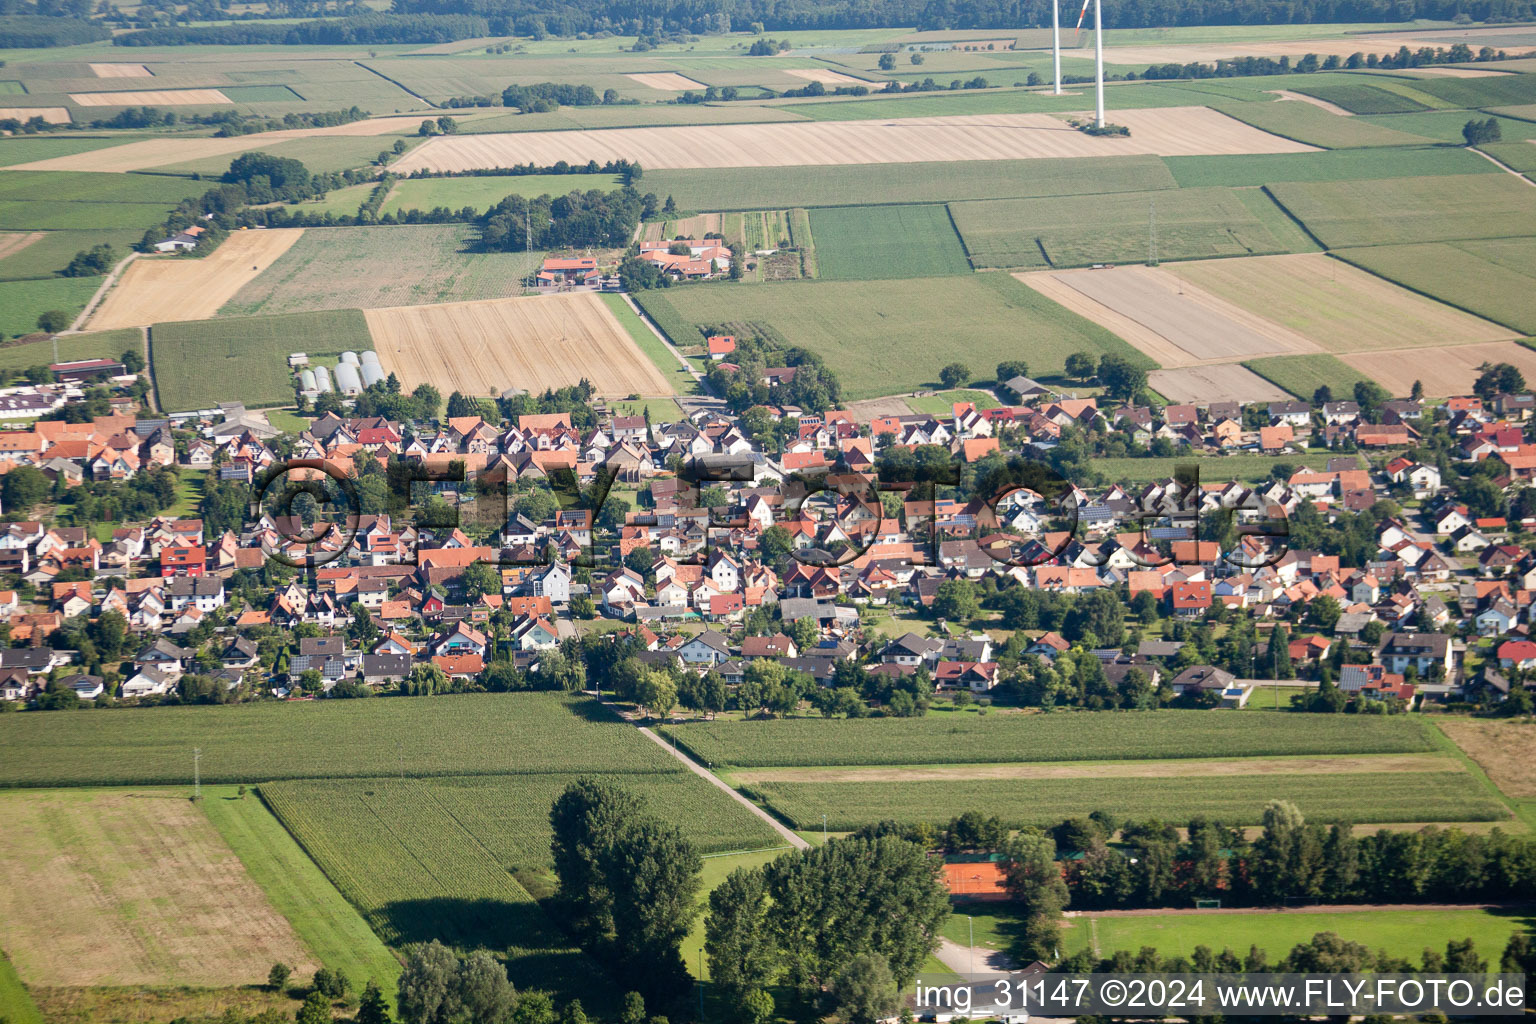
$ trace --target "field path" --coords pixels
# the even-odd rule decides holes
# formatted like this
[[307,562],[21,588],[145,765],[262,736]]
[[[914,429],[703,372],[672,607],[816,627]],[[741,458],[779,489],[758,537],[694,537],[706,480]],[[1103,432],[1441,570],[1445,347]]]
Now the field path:
[[810,849],[810,844],[767,812],[756,805],[705,768],[694,761],[681,751],[669,744],[649,728],[641,726],[638,731],[667,750],[692,772],[724,792],[767,824],[789,844],[798,849]]
[[75,319],[66,333],[74,333],[80,331],[121,275],[125,272],[131,262],[143,254],[136,252],[131,252],[115,266],[114,266],[84,309]]
[[1480,149],[1474,148],[1472,150],[1491,162],[1506,172],[1516,177],[1524,184],[1536,187],[1536,182],[1489,154]]
[[621,294],[624,301],[636,315],[664,346],[694,378],[702,388],[708,391],[708,386],[704,374],[691,365],[688,361],[672,344],[663,331],[647,316],[630,295],[626,292]]

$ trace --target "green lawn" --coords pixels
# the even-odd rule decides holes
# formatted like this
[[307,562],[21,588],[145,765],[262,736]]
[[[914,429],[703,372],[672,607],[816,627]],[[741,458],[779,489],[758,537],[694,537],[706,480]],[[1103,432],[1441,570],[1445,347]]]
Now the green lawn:
[[[60,361],[100,358],[118,359],[126,350],[135,349],[143,351],[142,333],[136,329],[129,328],[67,336],[58,339],[58,355]],[[0,369],[24,369],[32,366],[53,364],[54,345],[49,341],[45,340],[22,345],[0,347]]]
[[1074,950],[1086,947],[1094,931],[1101,954],[1152,946],[1165,955],[1190,955],[1199,944],[1217,951],[1227,947],[1244,956],[1251,945],[1258,945],[1274,962],[1318,933],[1331,931],[1348,940],[1417,962],[1426,947],[1443,953],[1447,941],[1472,937],[1479,954],[1496,964],[1510,936],[1536,925],[1529,911],[1427,910],[1332,913],[1325,911],[1236,914],[1190,914],[1135,917],[1098,917],[1090,930],[1085,919],[1077,919],[1065,935],[1067,947]]
[[810,224],[815,243],[819,279],[826,280],[867,280],[929,277],[970,273],[971,268],[947,209],[942,205],[844,207],[810,210]]
[[1291,697],[1316,692],[1314,688],[1290,686],[1262,686],[1256,688],[1244,710],[1289,710]]
[[[100,285],[102,277],[62,278],[0,282],[0,338],[10,338],[36,332],[38,316],[47,311],[61,310],[72,318],[80,313]],[[3,350],[0,350],[0,361],[4,360]]]
[[345,973],[359,992],[368,980],[376,980],[392,1004],[401,965],[254,793],[240,799],[233,787],[208,787],[202,806],[207,816],[244,865],[249,875],[325,966]]
[[953,404],[957,402],[972,402],[978,410],[998,408],[1000,404],[990,392],[964,389],[950,391],[941,391],[929,396],[905,398],[906,404],[916,413],[924,413],[938,415],[950,415],[953,411]]
[[166,510],[165,514],[179,518],[186,518],[194,516],[202,498],[209,470],[194,470],[183,468],[180,473],[175,502]]
[[1075,351],[1112,352],[1146,366],[1147,359],[1113,334],[1054,303],[1003,273],[969,276],[864,282],[816,281],[686,287],[640,293],[635,297],[672,338],[685,346],[699,342],[694,326],[744,321],[768,324],[793,345],[802,345],[822,356],[841,382],[844,398],[857,400],[936,387],[940,368],[954,360],[957,350],[944,341],[964,338],[958,350],[975,371],[988,374],[999,361],[1025,357],[1036,374],[1060,373],[1067,356]]
[[[665,343],[639,317],[620,295],[604,294],[600,297],[647,358],[670,380],[675,391],[681,395],[696,395],[701,393],[700,385],[695,377],[685,369]],[[674,339],[675,343],[686,344],[692,339]]]
[[1353,393],[1354,383],[1368,379],[1333,355],[1323,354],[1274,357],[1249,361],[1242,364],[1278,386],[1304,400],[1310,401],[1317,388],[1327,384],[1335,395],[1342,397]]
[[0,951],[0,1021],[4,1021],[8,1024],[44,1024],[43,1017],[19,979],[13,967],[2,951]]

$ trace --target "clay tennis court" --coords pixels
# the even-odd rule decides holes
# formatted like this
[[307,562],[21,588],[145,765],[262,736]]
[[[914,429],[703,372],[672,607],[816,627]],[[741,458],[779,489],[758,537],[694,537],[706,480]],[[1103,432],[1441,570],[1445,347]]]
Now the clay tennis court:
[[692,168],[853,164],[1129,155],[1190,155],[1311,152],[1314,148],[1266,133],[1206,107],[1114,110],[1111,119],[1132,129],[1130,138],[1095,137],[1075,130],[1059,118],[1044,114],[1001,114],[861,121],[743,124],[440,136],[430,139],[392,166],[404,175],[416,170],[460,171],[535,163],[639,160],[646,168]]
[[498,395],[512,386],[535,392],[577,384],[586,377],[603,397],[670,396],[675,392],[668,380],[644,354],[595,293],[580,293],[364,310],[364,314],[384,371],[396,374],[407,391],[428,382],[445,394]]
[[[56,124],[66,124],[72,121],[71,115],[67,108],[61,107],[0,107],[0,119],[16,119],[24,122],[36,117],[42,117],[46,122]],[[21,169],[18,165],[7,169]]]
[[870,85],[868,81],[839,72],[828,69],[787,69],[782,73],[795,77],[811,81],[819,82],[828,86],[855,85]]
[[1265,356],[1321,352],[1321,348],[1304,336],[1179,279],[1157,267],[1127,266],[1109,269],[1037,272],[1014,275],[1032,288],[1117,334],[1166,368],[1237,361]]
[[70,93],[71,100],[82,106],[89,107],[152,105],[168,105],[229,104],[233,102],[220,89],[203,89],[160,90]]
[[0,233],[0,259],[11,256],[44,237],[44,232],[20,232],[16,233]]
[[89,321],[88,330],[148,326],[157,323],[211,318],[239,289],[256,277],[298,240],[304,229],[257,229],[235,232],[210,255],[200,259],[165,257],[143,257],[132,263]]
[[639,84],[660,91],[676,91],[703,90],[708,88],[703,84],[676,73],[668,72],[656,72],[654,73],[629,73],[624,76]]
[[1487,344],[1403,349],[1341,355],[1344,362],[1379,383],[1395,396],[1408,396],[1415,380],[1421,380],[1427,397],[1437,397],[1471,394],[1473,385],[1479,374],[1478,366],[1484,363],[1508,363],[1513,365],[1529,380],[1536,380],[1536,352],[1514,342]]
[[305,978],[317,965],[287,920],[278,914],[201,810],[183,794],[80,791],[12,791],[0,797],[0,855],[7,865],[7,884],[0,888],[0,919],[6,922],[6,953],[22,979],[34,986],[160,985],[222,987],[259,983],[274,962],[285,962]]
[[1235,401],[1243,403],[1285,401],[1295,397],[1237,362],[1149,371],[1148,384],[1172,403],[1223,401]]
[[88,66],[95,76],[101,78],[130,78],[153,77],[148,68],[142,64],[112,63],[89,63]]

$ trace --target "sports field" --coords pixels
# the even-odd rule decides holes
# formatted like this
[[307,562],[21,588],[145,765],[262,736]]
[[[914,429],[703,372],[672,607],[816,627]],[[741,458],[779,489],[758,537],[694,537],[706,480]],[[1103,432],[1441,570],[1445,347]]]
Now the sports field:
[[299,240],[304,229],[270,229],[233,232],[212,254],[199,258],[166,255],[142,257],[129,266],[90,318],[89,329],[98,330],[149,325],[167,320],[196,320],[214,316],[225,302],[258,276]]
[[303,238],[229,296],[218,311],[224,315],[280,314],[329,309],[370,308],[500,298],[519,295],[530,266],[537,266],[543,254],[478,252],[474,246],[475,229],[461,224],[305,228]]
[[663,396],[673,394],[673,384],[640,350],[595,293],[582,293],[366,310],[365,315],[385,372],[397,374],[406,390],[428,382],[444,393],[498,394],[512,386],[538,392],[590,380],[599,395],[616,399],[636,395]]
[[1338,354],[1379,349],[1479,343],[1510,339],[1514,336],[1508,329],[1423,297],[1324,254],[1302,254],[1235,260],[1207,261],[1171,264],[1164,270],[1224,300],[1294,330],[1327,351]]
[[950,209],[973,264],[980,268],[1073,267],[1095,263],[1144,262],[1155,254],[1161,260],[1303,251],[1316,248],[1258,189],[1191,188],[1172,191],[953,203]]
[[1089,136],[1046,114],[1005,114],[901,119],[890,121],[629,128],[595,132],[563,132],[441,136],[429,140],[394,165],[403,174],[417,169],[460,171],[530,162],[547,166],[561,160],[576,163],[624,158],[640,161],[647,169],[885,163],[1127,155],[1132,154],[1187,155],[1210,153],[1300,152],[1308,147],[1250,128],[1205,107],[1116,111],[1116,118],[1131,128],[1132,137],[1121,139]]
[[863,280],[928,277],[969,273],[971,269],[946,208],[941,205],[821,208],[810,211],[810,227],[814,237],[819,278],[826,280]]
[[1378,275],[1511,328],[1525,335],[1536,334],[1536,238],[1513,238],[1345,249],[1337,253],[1340,257]]
[[1395,396],[1407,396],[1416,380],[1421,381],[1427,396],[1438,397],[1470,394],[1483,363],[1508,363],[1515,366],[1529,379],[1536,379],[1536,352],[1514,341],[1484,344],[1365,352],[1343,356],[1343,361],[1355,370],[1379,383]]
[[177,985],[220,987],[259,983],[272,963],[281,960],[306,973],[318,964],[288,922],[273,908],[218,833],[185,795],[115,790],[0,792],[6,827],[0,834],[0,850],[9,865],[10,881],[0,892],[0,919],[6,920],[6,950],[19,975],[30,984],[46,986]]
[[294,380],[285,361],[289,352],[306,351],[312,358],[371,348],[373,344],[362,315],[355,309],[274,316],[228,318],[156,324],[151,330],[151,358],[160,405],[166,411],[185,411],[212,407],[222,401],[243,401],[253,407],[291,404],[294,394]]
[[698,343],[686,333],[695,326],[747,320],[769,324],[791,344],[803,345],[822,356],[841,381],[844,397],[853,400],[905,393],[937,385],[939,369],[955,360],[956,350],[933,344],[935,338],[956,338],[972,371],[988,370],[1002,360],[1018,357],[1021,338],[1028,338],[1030,368],[1037,374],[1060,373],[1067,356],[1075,351],[1112,352],[1143,361],[1139,353],[1111,333],[1048,300],[1005,275],[987,275],[864,282],[808,281],[751,285],[728,285],[643,292],[636,296],[646,311],[682,345]]
[[1393,178],[1370,181],[1276,183],[1267,190],[1328,247],[1388,245],[1443,240],[1493,238],[1536,235],[1536,188],[1508,174],[1421,178]]
[[1189,911],[1142,914],[1085,914],[1073,917],[1064,935],[1064,945],[1074,950],[1095,945],[1104,957],[1118,950],[1136,951],[1150,946],[1166,956],[1189,955],[1201,944],[1218,952],[1226,947],[1243,956],[1255,944],[1275,962],[1320,932],[1333,932],[1343,939],[1417,963],[1427,947],[1442,953],[1447,941],[1473,938],[1478,954],[1496,963],[1510,936],[1536,925],[1529,911],[1440,909],[1404,910],[1340,910],[1323,908],[1317,909],[1269,911]]

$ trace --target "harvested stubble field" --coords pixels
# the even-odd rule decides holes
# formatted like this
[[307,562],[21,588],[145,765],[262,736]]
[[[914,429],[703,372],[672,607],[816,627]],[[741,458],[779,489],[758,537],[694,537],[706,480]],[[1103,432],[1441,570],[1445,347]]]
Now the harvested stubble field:
[[140,258],[130,265],[89,320],[91,330],[144,326],[174,319],[201,319],[211,317],[229,300],[298,241],[305,229],[267,229],[235,232],[208,256],[197,258],[166,256]]
[[87,65],[95,76],[101,78],[129,78],[154,77],[149,69],[143,64],[115,63],[96,63],[92,62]]
[[870,84],[869,80],[859,78],[840,72],[825,68],[811,69],[787,69],[781,69],[784,74],[808,81],[819,82],[826,86],[866,85]]
[[305,351],[313,358],[372,348],[372,342],[360,310],[348,310],[261,317],[235,318],[156,324],[151,331],[151,359],[161,408],[174,412],[207,408],[223,401],[242,401],[252,407],[290,404],[294,395],[294,380],[285,361],[289,352]]
[[1065,272],[1053,271],[1015,275],[1031,287],[1120,335],[1163,367],[1171,368],[1232,361],[1256,356],[1316,352],[1318,347],[1303,337],[1200,288],[1182,286],[1179,279],[1156,267],[1129,266]]
[[1075,267],[1096,263],[1143,262],[1148,258],[1152,222],[1155,217],[1157,253],[1163,260],[1305,251],[1316,247],[1259,189],[1194,188],[1180,190],[954,203],[949,207],[973,265],[979,268]]
[[1499,789],[1507,796],[1517,799],[1536,798],[1536,758],[1532,757],[1533,746],[1536,742],[1536,725],[1528,720],[1506,720],[1500,721],[1445,716],[1437,720],[1438,727],[1484,770]]
[[1355,383],[1368,379],[1334,356],[1325,354],[1267,358],[1243,363],[1246,367],[1293,395],[1310,401],[1318,388],[1327,385],[1333,393],[1340,395],[1351,394]]
[[283,779],[368,777],[405,772],[412,777],[570,772],[644,773],[676,771],[675,759],[591,700],[552,693],[466,695],[436,702],[398,699],[149,709],[131,716],[75,716],[11,715],[0,720],[0,765],[10,786],[138,785],[186,782],[185,750],[201,746],[204,782],[246,783]]
[[1419,722],[1402,718],[1322,720],[1327,716],[1232,715],[1197,711],[1168,710],[1148,712],[1073,712],[1049,715],[999,714],[933,719],[789,720],[689,723],[660,730],[703,760],[725,766],[750,767],[1085,761],[1425,752],[1435,749]]
[[1340,257],[1375,274],[1528,335],[1536,334],[1536,237],[1346,249],[1337,253]]
[[56,124],[69,124],[72,119],[67,107],[0,107],[0,118],[26,121],[34,117],[42,117],[46,122]]
[[364,313],[384,370],[397,374],[407,391],[422,383],[430,383],[444,393],[497,394],[512,386],[536,392],[589,380],[601,397],[671,396],[674,386],[640,350],[596,294],[582,293],[368,310]]
[[1510,363],[1529,379],[1536,379],[1536,351],[1514,342],[1496,343],[1447,347],[1431,347],[1351,354],[1342,357],[1344,362],[1363,375],[1378,382],[1395,396],[1409,395],[1415,381],[1421,382],[1428,396],[1435,397],[1470,394],[1483,363]]
[[72,134],[68,136],[42,135],[0,138],[0,167],[8,168],[55,157],[68,156],[123,145],[122,138],[108,135],[76,137]]
[[1224,400],[1248,403],[1287,400],[1289,395],[1271,382],[1238,363],[1226,363],[1157,370],[1149,372],[1149,385],[1170,402],[1197,402]]
[[1536,188],[1509,174],[1483,174],[1425,178],[1393,178],[1370,181],[1276,183],[1266,189],[1322,243],[1330,248],[1402,244],[1441,240],[1495,238],[1536,235]]
[[707,86],[674,72],[654,72],[652,73],[629,73],[624,76],[639,84],[652,89],[675,92],[693,90],[704,90]]
[[1178,185],[1161,160],[1151,156],[1129,156],[1115,159],[1006,160],[953,163],[936,162],[825,167],[646,170],[643,187],[660,195],[672,194],[685,209],[740,210],[924,202],[1172,189]]
[[306,229],[302,238],[254,279],[247,280],[239,291],[230,293],[219,312],[225,315],[281,314],[330,309],[373,308],[501,298],[522,294],[522,281],[543,254],[476,252],[473,248],[474,229],[466,224],[343,227]]
[[0,793],[0,813],[7,825],[0,833],[0,852],[10,866],[10,881],[0,892],[0,918],[6,921],[6,952],[28,984],[44,986],[177,985],[220,987],[253,984],[275,960],[288,963],[304,974],[318,965],[287,921],[273,909],[225,842],[186,795],[119,791],[29,792]]
[[1038,374],[1060,373],[1066,357],[1074,351],[1111,352],[1145,363],[1139,352],[1111,333],[1061,307],[1005,275],[985,275],[864,282],[810,281],[655,290],[635,296],[650,315],[679,345],[698,344],[696,326],[741,321],[767,322],[789,342],[819,353],[842,382],[844,398],[854,400],[901,394],[935,386],[940,368],[953,360],[954,350],[934,343],[936,338],[952,338],[975,369],[1019,356],[1021,339],[1027,339],[1031,369]]
[[1142,778],[1118,778],[1111,786],[1098,779],[1034,779],[1023,782],[980,780],[916,781],[895,786],[882,782],[795,783],[769,782],[747,787],[798,829],[813,828],[826,813],[830,829],[849,830],[886,820],[905,822],[944,822],[963,809],[977,808],[1000,817],[1011,827],[1047,826],[1093,810],[1105,810],[1120,818],[1151,817],[1165,821],[1182,821],[1201,814],[1235,824],[1257,824],[1268,801],[1279,799],[1295,802],[1309,820],[1355,822],[1491,821],[1509,817],[1503,803],[1482,794],[1464,772],[1397,772],[1388,783],[1378,774],[1280,775]]
[[1469,344],[1512,339],[1510,330],[1407,290],[1325,254],[1297,254],[1233,260],[1191,262],[1168,265],[1165,271],[1257,316],[1285,325],[1332,354],[1421,346]]
[[810,210],[809,223],[816,242],[817,277],[828,280],[867,280],[897,278],[916,278],[969,273],[971,269],[946,207],[939,205],[848,207]]
[[640,161],[648,169],[891,163],[1130,155],[1134,154],[1189,155],[1212,153],[1299,152],[1310,148],[1253,129],[1206,107],[1116,111],[1116,119],[1132,128],[1132,137],[1121,139],[1089,136],[1046,114],[1006,114],[902,119],[893,121],[632,128],[604,131],[438,136],[410,153],[394,166],[403,174],[414,170],[461,171],[532,161],[539,164],[601,162],[622,158]]

